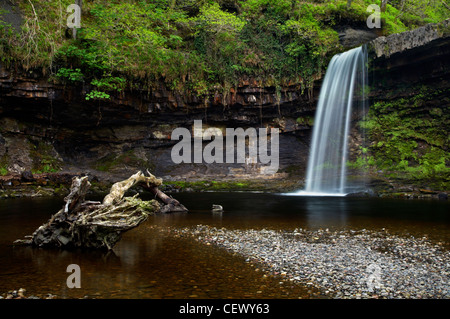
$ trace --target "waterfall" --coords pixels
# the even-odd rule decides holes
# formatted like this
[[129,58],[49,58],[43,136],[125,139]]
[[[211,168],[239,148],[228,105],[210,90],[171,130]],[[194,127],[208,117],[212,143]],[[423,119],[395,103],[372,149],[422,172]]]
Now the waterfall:
[[365,48],[360,47],[335,55],[330,62],[321,89],[314,122],[310,153],[307,169],[305,190],[296,193],[300,195],[329,195],[344,196],[348,191],[346,166],[348,154],[348,138],[350,130],[353,100],[361,102],[365,109],[365,88],[367,81],[367,56]]

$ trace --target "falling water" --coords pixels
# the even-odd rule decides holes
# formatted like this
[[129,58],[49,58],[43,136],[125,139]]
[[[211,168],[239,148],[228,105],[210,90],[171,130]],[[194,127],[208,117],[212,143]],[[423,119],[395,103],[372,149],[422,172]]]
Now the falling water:
[[350,128],[353,101],[358,100],[364,105],[364,90],[367,80],[367,56],[366,51],[363,47],[359,47],[334,56],[330,62],[321,89],[314,123],[311,147],[307,170],[305,190],[296,193],[306,195],[310,194],[321,195],[330,195],[343,196],[348,192],[346,180],[346,165],[348,153],[348,139]]

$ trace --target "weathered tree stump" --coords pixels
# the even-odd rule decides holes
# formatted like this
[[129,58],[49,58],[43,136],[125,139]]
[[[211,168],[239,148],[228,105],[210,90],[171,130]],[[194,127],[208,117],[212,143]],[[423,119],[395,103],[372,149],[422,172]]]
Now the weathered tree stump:
[[[139,171],[126,180],[116,183],[112,186],[109,194],[104,197],[103,202],[85,200],[85,196],[91,185],[86,177],[73,177],[69,195],[64,198],[65,203],[62,209],[52,216],[48,222],[37,229],[28,239],[15,241],[16,244],[27,244],[42,247],[84,248],[111,249],[121,238],[122,233],[136,227],[142,222],[146,220],[148,216],[156,213],[187,212],[186,208],[176,200],[168,196],[158,189],[163,182],[147,171],[148,177]],[[136,195],[132,197],[124,197],[126,191],[135,185],[139,185],[153,193],[156,199],[148,201],[143,201]]]

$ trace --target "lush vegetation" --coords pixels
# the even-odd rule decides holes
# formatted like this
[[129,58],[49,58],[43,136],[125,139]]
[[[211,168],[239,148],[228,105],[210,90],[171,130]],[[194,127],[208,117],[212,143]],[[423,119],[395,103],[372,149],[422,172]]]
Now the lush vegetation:
[[[361,156],[350,166],[360,168],[371,169],[375,171],[382,170],[386,176],[408,179],[433,180],[438,188],[447,189],[450,185],[450,137],[447,130],[450,125],[450,99],[441,91],[423,86],[417,90],[417,94],[409,98],[400,98],[387,102],[378,102],[371,106],[368,117],[361,123],[363,128],[367,130],[372,145],[361,149]],[[442,107],[434,107],[436,99],[441,99]]]
[[[253,77],[262,84],[279,88],[287,83],[300,83],[303,89],[308,88],[315,76],[320,76],[332,55],[342,50],[334,26],[349,21],[364,23],[368,17],[367,6],[377,1],[367,0],[341,0],[328,1],[320,0],[311,1],[289,0],[217,0],[83,1],[81,28],[77,33],[77,40],[72,39],[66,27],[67,14],[66,9],[74,0],[45,1],[15,0],[23,15],[23,28],[18,34],[0,20],[0,55],[2,64],[19,66],[25,69],[39,69],[48,74],[56,81],[72,85],[84,83],[91,85],[91,91],[86,94],[86,100],[110,98],[111,94],[119,94],[126,88],[152,88],[163,80],[171,89],[200,95],[213,90],[220,90],[226,93],[244,77]],[[408,30],[429,22],[441,21],[449,16],[449,11],[440,1],[420,0],[391,0],[382,14],[384,34]]]

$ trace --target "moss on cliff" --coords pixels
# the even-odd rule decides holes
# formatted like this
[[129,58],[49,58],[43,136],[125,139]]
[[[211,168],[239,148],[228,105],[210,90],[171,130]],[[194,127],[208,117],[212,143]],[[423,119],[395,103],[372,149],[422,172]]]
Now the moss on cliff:
[[60,170],[62,165],[62,161],[56,157],[57,153],[53,147],[50,143],[46,143],[42,141],[39,141],[34,143],[30,142],[30,156],[33,162],[32,173],[37,174],[45,173],[56,172]]
[[121,166],[126,166],[128,165],[134,167],[145,167],[151,169],[152,164],[147,162],[140,158],[135,154],[134,150],[129,150],[122,153],[118,154],[113,153],[104,157],[97,161],[94,168],[100,171],[109,172],[112,170]]
[[[445,93],[439,90],[423,86],[416,89],[417,94],[407,98],[399,98],[375,103],[371,106],[368,118],[360,124],[367,130],[370,141],[370,147],[362,149],[361,154],[354,163],[350,163],[351,167],[370,169],[374,171],[382,170],[385,176],[401,179],[405,179],[426,182],[430,185],[442,189],[448,189],[450,185],[450,138],[447,131],[450,126],[450,99]],[[440,100],[441,107],[436,107],[436,100]]]
[[266,180],[262,179],[254,179],[252,180],[209,180],[187,181],[163,181],[167,191],[194,191],[198,192],[209,191],[225,192],[232,191],[248,191],[265,192],[269,191],[278,192],[283,192],[298,189],[302,186],[295,180],[281,179],[271,180],[270,183]]

